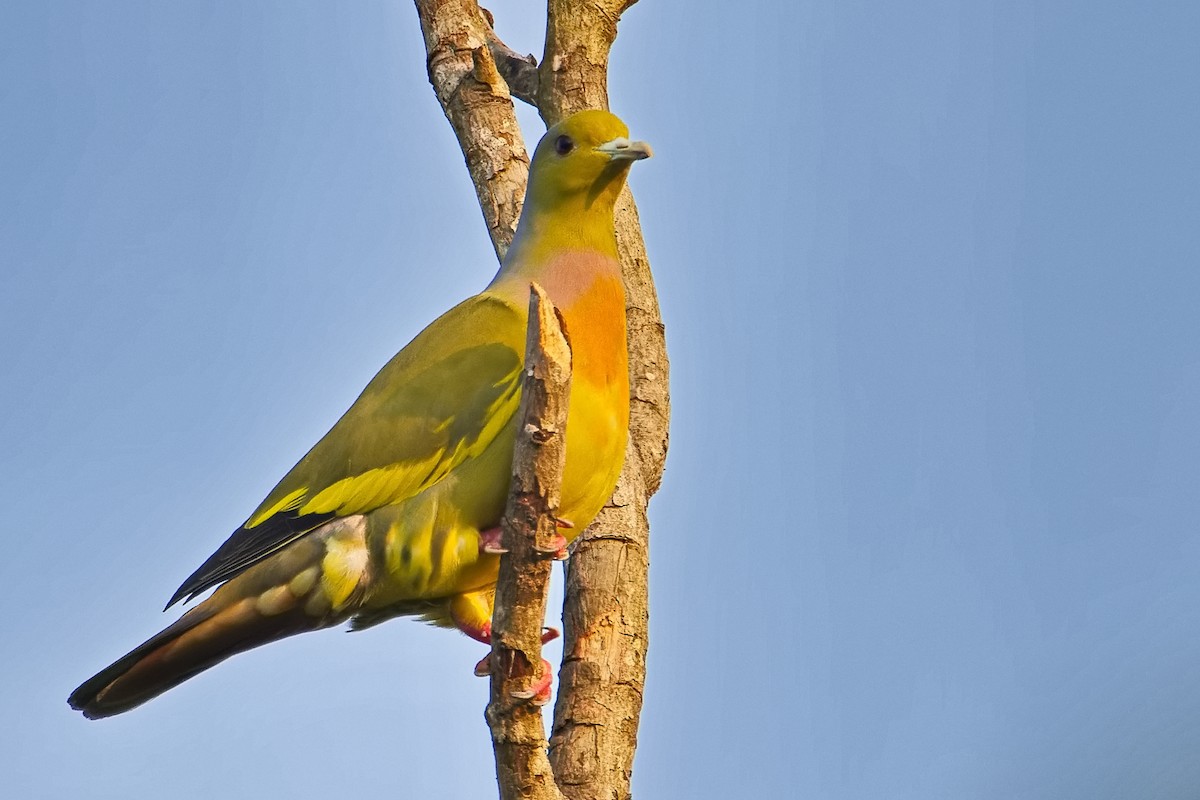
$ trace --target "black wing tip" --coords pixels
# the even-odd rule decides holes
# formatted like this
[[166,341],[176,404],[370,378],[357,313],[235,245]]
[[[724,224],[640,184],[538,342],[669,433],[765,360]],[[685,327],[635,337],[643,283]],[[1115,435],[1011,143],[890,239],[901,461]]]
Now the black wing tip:
[[179,586],[164,607],[164,612],[181,601],[187,602],[219,581],[211,580],[212,565],[215,559],[222,553],[219,548],[216,553],[208,559]]
[[180,601],[189,601],[209,589],[227,581],[304,535],[335,518],[336,514],[331,512],[300,514],[294,511],[278,513],[250,528],[245,525],[241,526],[198,568],[182,583],[165,606],[164,612]]
[[164,612],[181,601],[187,602],[208,589],[233,576],[222,574],[227,561],[231,543],[246,531],[245,526],[241,526],[211,555],[181,583],[163,609]]
[[180,602],[192,599],[196,594],[189,594],[187,590],[187,581],[176,590],[162,610],[164,612],[168,611],[171,607]]

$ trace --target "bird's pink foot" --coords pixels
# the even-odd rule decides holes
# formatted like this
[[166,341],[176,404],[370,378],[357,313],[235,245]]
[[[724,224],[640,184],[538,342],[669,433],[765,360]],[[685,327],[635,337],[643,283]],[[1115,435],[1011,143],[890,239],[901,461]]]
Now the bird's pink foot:
[[561,561],[568,559],[567,542],[565,537],[557,533],[550,541],[547,547],[543,548],[535,548],[539,554],[550,556],[555,560]]
[[[542,658],[542,668],[541,673],[537,680],[527,689],[512,692],[512,696],[517,699],[528,700],[535,705],[544,705],[549,702],[551,695],[553,669],[548,661]],[[479,677],[486,677],[490,675],[491,669],[491,652],[482,658],[475,666],[474,674]],[[542,645],[552,641],[559,636],[559,631],[552,627],[545,627],[541,637]],[[490,623],[487,627],[487,633],[490,643]],[[509,668],[510,676],[515,667],[511,664]],[[469,633],[474,638],[478,638]]]
[[[502,545],[502,532],[499,526],[484,530],[479,532],[479,551],[484,554],[501,555],[510,551]],[[556,560],[565,560],[568,556],[566,538],[561,535],[555,535],[551,540],[547,548],[536,548],[539,553],[552,556]],[[572,529],[575,525],[568,520],[556,519],[557,528]]]
[[477,662],[474,668],[474,675],[477,677],[486,677],[490,675],[490,652]]
[[[558,535],[551,542],[552,548],[540,551],[546,553],[553,553],[553,559],[561,561],[568,559],[567,542],[564,536]],[[561,529],[573,529],[575,526],[572,521],[562,518],[555,518],[556,526]]]
[[502,535],[501,528],[499,526],[480,531],[479,536],[480,539],[479,546],[480,553],[500,555],[509,552],[502,544]]
[[545,659],[541,659],[541,674],[529,688],[524,690],[513,690],[510,694],[514,699],[527,700],[533,705],[540,706],[546,705],[551,699],[552,679],[552,665]]
[[[549,702],[551,696],[553,669],[551,664],[545,659],[541,659],[541,673],[528,689],[511,691],[511,696],[516,699],[529,701],[535,705],[541,706]],[[486,677],[490,675],[491,667],[491,658],[490,654],[479,661],[475,667],[474,674],[479,677]],[[515,669],[511,664],[509,668],[510,677],[514,674]],[[513,659],[514,664],[517,659]]]

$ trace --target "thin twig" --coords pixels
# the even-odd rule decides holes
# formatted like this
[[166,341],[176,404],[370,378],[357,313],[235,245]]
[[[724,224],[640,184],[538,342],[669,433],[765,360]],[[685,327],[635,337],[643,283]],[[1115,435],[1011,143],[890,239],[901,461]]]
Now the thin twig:
[[549,763],[541,709],[528,700],[530,685],[539,679],[549,680],[548,665],[541,659],[541,639],[552,562],[546,553],[554,551],[563,469],[566,457],[565,438],[571,374],[571,351],[554,307],[538,285],[531,286],[524,375],[513,459],[512,480],[502,527],[502,542],[508,551],[501,559],[493,619],[491,666],[491,698],[486,715],[492,735],[501,800],[562,800]]
[[536,108],[539,78],[537,59],[533,54],[522,55],[512,49],[498,37],[494,29],[494,17],[487,8],[481,9],[488,26],[488,44],[498,70],[508,86],[512,96]]

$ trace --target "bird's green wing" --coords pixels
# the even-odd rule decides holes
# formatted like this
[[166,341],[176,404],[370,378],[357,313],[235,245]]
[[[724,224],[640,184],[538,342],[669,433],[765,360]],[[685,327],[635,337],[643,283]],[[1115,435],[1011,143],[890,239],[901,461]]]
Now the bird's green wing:
[[432,323],[382,369],[332,429],[290,471],[249,518],[177,591],[167,606],[227,580],[331,519],[367,512],[405,500],[442,480],[462,463],[481,454],[510,423],[517,410],[525,332],[525,314],[505,300],[485,293],[466,300]]

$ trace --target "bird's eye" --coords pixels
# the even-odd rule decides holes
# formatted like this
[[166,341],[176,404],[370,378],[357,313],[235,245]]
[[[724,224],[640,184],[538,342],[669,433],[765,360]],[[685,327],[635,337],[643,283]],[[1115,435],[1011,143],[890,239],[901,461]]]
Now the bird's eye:
[[556,153],[562,156],[568,155],[574,148],[575,144],[569,136],[565,135],[561,135],[556,139],[555,146]]

